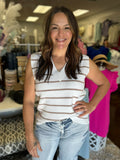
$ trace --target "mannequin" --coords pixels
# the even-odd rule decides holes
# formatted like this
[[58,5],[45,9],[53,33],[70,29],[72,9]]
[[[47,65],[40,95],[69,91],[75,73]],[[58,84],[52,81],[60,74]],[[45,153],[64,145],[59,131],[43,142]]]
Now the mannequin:
[[96,63],[100,70],[101,71],[102,71],[106,69],[106,66],[104,62],[100,62]]

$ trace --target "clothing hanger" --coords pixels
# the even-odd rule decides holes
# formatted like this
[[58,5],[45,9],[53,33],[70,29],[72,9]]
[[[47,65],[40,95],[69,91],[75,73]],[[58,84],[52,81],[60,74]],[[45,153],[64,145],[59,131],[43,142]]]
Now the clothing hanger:
[[98,43],[100,42],[98,40],[95,44],[94,43],[92,47],[95,49],[98,49],[102,46]]

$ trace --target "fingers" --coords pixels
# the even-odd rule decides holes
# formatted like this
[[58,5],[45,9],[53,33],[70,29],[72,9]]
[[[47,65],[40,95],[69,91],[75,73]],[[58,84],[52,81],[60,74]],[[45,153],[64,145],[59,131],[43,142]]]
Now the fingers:
[[29,153],[34,157],[39,158],[37,151],[37,146],[34,146],[30,151]]
[[32,155],[34,157],[39,158],[39,156],[37,152],[37,147],[41,152],[42,150],[40,146],[39,142],[35,141],[34,143],[32,142],[30,142],[26,143],[26,145],[27,149],[31,156]]
[[37,147],[41,152],[42,150],[42,149],[39,143],[37,143]]
[[83,113],[79,114],[78,118],[79,116],[79,118],[84,116],[89,113],[84,111]]
[[79,117],[81,117],[87,115],[85,114],[89,114],[95,110],[95,107],[91,106],[90,103],[87,103],[83,101],[78,101],[74,104],[76,105],[73,107],[74,112],[79,114],[78,118]]
[[85,104],[88,104],[83,101],[78,101],[75,103],[75,107],[73,107],[74,112],[77,112],[75,113],[79,112],[83,112],[87,111],[87,105]]
[[76,106],[77,104],[81,105],[85,103],[84,101],[76,101],[75,104]]
[[86,111],[86,108],[84,107],[80,107],[78,106],[74,108],[73,109],[75,113],[82,112]]
[[88,103],[87,103],[83,101],[78,101],[75,103],[75,107],[73,109],[75,113],[77,113],[79,118],[86,115],[87,113],[88,115]]

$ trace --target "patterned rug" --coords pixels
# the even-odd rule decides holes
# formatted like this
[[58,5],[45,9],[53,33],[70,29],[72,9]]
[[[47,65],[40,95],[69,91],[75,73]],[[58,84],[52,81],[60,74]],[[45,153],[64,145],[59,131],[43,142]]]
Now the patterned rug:
[[31,160],[31,156],[29,155],[27,151],[21,151],[23,152],[14,153],[14,154],[3,157],[0,158],[0,160]]
[[16,153],[22,151],[24,151],[26,149],[25,146],[25,134],[23,120],[21,115],[15,117],[2,119],[0,122],[0,157],[6,156],[10,154]]
[[106,144],[105,148],[104,148],[101,150],[97,152],[93,151],[90,152],[90,159],[88,160],[120,160],[120,148],[119,148],[115,145],[108,139],[107,140]]

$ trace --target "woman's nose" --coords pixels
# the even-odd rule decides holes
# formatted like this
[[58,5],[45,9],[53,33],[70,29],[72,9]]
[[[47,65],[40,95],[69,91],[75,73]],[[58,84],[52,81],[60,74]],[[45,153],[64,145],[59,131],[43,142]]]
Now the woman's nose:
[[63,35],[64,33],[64,29],[59,29],[58,33],[59,35]]

